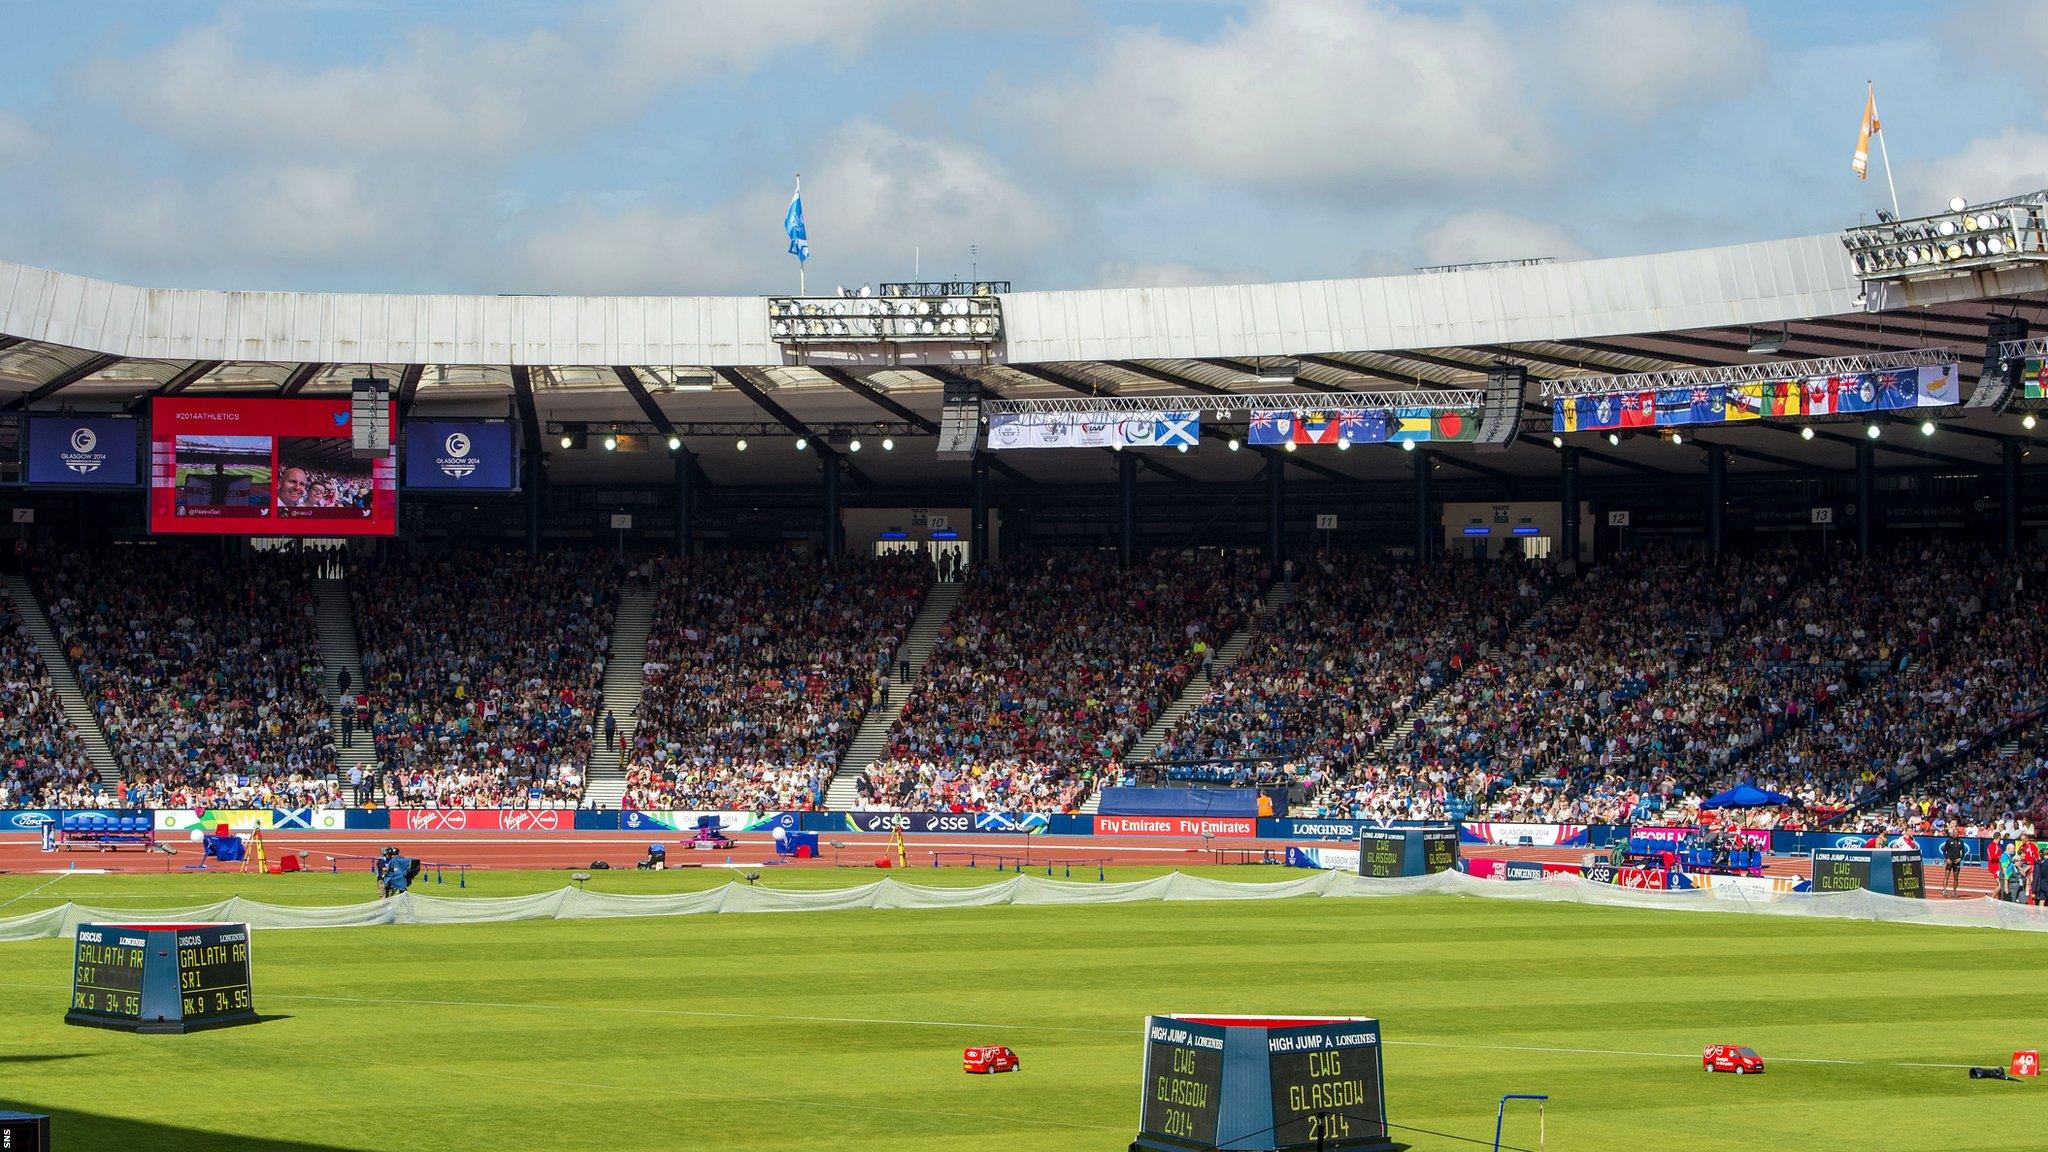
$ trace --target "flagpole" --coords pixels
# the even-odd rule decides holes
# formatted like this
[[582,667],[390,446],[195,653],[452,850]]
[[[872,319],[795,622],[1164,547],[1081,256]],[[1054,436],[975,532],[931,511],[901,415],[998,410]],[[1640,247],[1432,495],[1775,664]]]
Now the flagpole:
[[[1880,117],[1879,120],[1879,129],[1875,134],[1878,139],[1881,157],[1884,165],[1889,190],[1894,209],[1894,219],[1900,218],[1900,208],[1888,155],[1888,147],[1885,142]],[[1868,82],[1869,86],[1871,105],[1874,113],[1874,83]]]
[[[799,297],[806,296],[804,261],[800,255],[798,259],[799,281]],[[801,178],[800,173],[795,176],[795,196],[800,201]]]

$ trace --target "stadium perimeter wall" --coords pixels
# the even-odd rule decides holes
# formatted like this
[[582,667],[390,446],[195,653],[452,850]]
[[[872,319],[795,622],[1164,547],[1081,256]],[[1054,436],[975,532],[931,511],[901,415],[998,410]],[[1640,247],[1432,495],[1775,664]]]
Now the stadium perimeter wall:
[[[72,810],[38,809],[0,810],[0,834],[35,834],[74,815],[147,818],[161,836],[224,826],[236,831],[502,833],[546,835],[575,832],[611,832],[649,834],[693,833],[705,820],[724,832],[772,832],[775,828],[822,833],[876,833],[1089,836],[1112,841],[1120,837],[1180,837],[1226,847],[1233,841],[1356,842],[1360,829],[1442,822],[1334,819],[1040,814],[1036,813],[824,812],[765,813],[559,809],[267,809],[153,810],[101,808]],[[1460,822],[1460,840],[1467,845],[1601,848],[1627,836],[1627,826],[1502,822]],[[1771,831],[1769,852],[1779,855],[1804,855],[1817,848],[1866,847],[1872,838],[1853,832]],[[1914,842],[1925,858],[1938,858],[1940,840],[1926,836]],[[1965,837],[1972,859],[1983,858],[1983,842]]]

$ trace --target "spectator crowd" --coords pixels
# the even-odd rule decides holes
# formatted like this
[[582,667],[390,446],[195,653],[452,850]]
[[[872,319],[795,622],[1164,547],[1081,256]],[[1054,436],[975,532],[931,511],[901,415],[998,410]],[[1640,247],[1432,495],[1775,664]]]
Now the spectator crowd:
[[63,713],[44,665],[11,602],[0,598],[0,809],[26,807],[84,807],[99,802],[99,779],[74,728]]
[[1159,714],[1205,657],[1250,617],[1258,590],[1258,564],[1242,554],[1205,553],[1153,560],[1121,570],[1113,552],[1031,552],[972,572],[912,695],[890,736],[886,754],[857,781],[862,804],[879,808],[1053,812],[1074,810]]
[[917,555],[843,557],[824,564],[795,554],[737,554],[658,562],[651,574],[659,591],[649,641],[642,712],[627,767],[626,806],[644,809],[707,810],[801,810],[821,807],[826,786],[868,709],[883,701],[898,651],[932,578],[932,564]]
[[581,798],[590,755],[601,724],[602,682],[619,593],[620,567],[608,556],[563,550],[534,557],[513,553],[454,550],[395,556],[359,564],[350,574],[364,678],[361,702],[368,710],[387,803],[415,807],[574,807]]
[[130,806],[175,808],[332,806],[338,799],[311,585],[313,560],[298,554],[176,542],[51,553],[36,566],[38,591],[126,776]]

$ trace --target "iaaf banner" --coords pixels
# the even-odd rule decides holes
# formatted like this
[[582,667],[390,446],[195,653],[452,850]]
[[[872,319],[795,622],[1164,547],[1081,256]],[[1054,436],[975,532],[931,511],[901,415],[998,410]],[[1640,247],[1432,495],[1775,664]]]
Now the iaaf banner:
[[1099,835],[1128,836],[1209,836],[1228,838],[1255,838],[1257,830],[1255,817],[1240,818],[1096,815],[1094,819],[1094,832]]
[[1198,446],[1200,438],[1199,412],[1176,411],[1123,415],[1110,413],[1072,414],[998,414],[990,416],[987,443],[992,450],[1090,447],[1135,448],[1173,448]]
[[415,420],[406,424],[403,485],[411,489],[449,489],[471,491],[511,491],[516,485],[516,443],[511,422],[501,420]]
[[155,814],[155,828],[160,831],[200,831],[210,833],[223,826],[236,833],[255,831],[341,831],[349,825],[346,811],[301,808],[288,810],[268,809],[204,809],[158,810]]
[[450,831],[565,832],[574,830],[576,812],[572,809],[452,809],[394,809],[390,811],[390,828],[395,831]]
[[83,417],[32,415],[27,419],[27,483],[36,485],[135,486],[138,482],[138,448],[139,424],[134,418],[110,416]]

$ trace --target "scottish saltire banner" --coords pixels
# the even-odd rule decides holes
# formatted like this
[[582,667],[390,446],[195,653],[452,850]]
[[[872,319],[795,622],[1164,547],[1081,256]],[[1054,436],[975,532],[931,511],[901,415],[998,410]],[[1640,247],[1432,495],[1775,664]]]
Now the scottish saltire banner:
[[1200,442],[1199,414],[1190,410],[1165,412],[1125,415],[1112,413],[1070,414],[997,414],[991,416],[987,444],[991,449],[1195,447]]
[[[1552,402],[1553,431],[1559,433],[1645,427],[1712,425],[1757,419],[1867,413],[1953,405],[1960,402],[1958,367],[1951,364],[1729,385],[1712,385],[1554,398]],[[2048,366],[2037,360],[2029,361],[2026,379],[2029,399],[2048,397]]]

